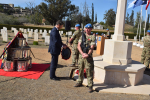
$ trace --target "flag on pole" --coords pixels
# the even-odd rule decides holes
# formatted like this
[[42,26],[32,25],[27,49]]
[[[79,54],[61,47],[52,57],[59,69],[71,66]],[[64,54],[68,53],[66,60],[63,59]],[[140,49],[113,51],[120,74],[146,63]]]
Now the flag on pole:
[[146,10],[147,10],[150,2],[150,0],[149,0],[146,6]]
[[136,0],[134,4],[134,5],[133,9],[134,8],[138,6],[147,4],[147,0]]
[[127,9],[132,8],[133,8],[136,1],[137,0],[134,0],[128,3],[129,5]]

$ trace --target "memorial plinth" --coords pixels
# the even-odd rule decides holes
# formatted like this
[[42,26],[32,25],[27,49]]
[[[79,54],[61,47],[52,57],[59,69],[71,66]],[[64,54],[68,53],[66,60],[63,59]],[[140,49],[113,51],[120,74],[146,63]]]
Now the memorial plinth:
[[94,79],[105,84],[112,85],[121,85],[125,86],[126,85],[131,86],[129,85],[133,86],[137,85],[141,80],[142,82],[143,77],[143,73],[145,69],[145,65],[141,64],[141,63],[136,61],[132,61],[130,64],[126,65],[116,65],[109,63],[106,62],[102,60],[102,56],[98,56],[100,57],[94,57]]
[[106,39],[105,42],[105,46],[104,50],[103,61],[113,64],[117,64],[124,65],[128,64],[132,62],[131,56],[132,46],[132,42],[128,41],[117,41],[110,39]]

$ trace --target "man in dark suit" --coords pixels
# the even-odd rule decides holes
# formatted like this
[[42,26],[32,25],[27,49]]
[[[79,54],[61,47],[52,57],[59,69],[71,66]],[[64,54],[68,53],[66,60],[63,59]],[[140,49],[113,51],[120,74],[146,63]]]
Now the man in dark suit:
[[59,57],[61,50],[62,45],[65,50],[66,46],[66,45],[62,43],[62,40],[60,36],[59,31],[63,26],[64,23],[60,20],[59,19],[56,23],[55,27],[51,30],[50,37],[50,43],[48,52],[50,52],[52,57],[50,69],[50,79],[53,80],[61,80],[59,78],[55,76],[55,72],[57,67],[58,61],[58,55]]

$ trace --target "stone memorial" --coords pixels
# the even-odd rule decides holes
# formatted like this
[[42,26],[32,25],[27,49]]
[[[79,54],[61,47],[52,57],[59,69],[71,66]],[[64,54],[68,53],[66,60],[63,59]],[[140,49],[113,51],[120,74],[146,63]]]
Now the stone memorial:
[[63,31],[59,31],[61,37],[63,35]]
[[45,36],[45,45],[49,45],[50,43],[50,36]]
[[36,29],[35,28],[34,33],[38,33],[38,29]]
[[51,30],[49,30],[49,33],[51,33]]
[[42,34],[42,29],[40,29],[40,34]]
[[3,34],[5,33],[4,29],[1,29],[1,34],[3,39]]
[[14,36],[16,36],[18,32],[19,31],[15,29],[14,32]]
[[31,30],[28,28],[27,31],[28,32]]
[[8,42],[8,33],[5,31],[3,31],[2,35],[3,33],[3,41]]
[[23,34],[24,38],[26,38],[26,42],[28,43],[28,35],[27,34]]
[[29,36],[27,37],[32,38],[33,32],[31,31],[29,31]]
[[33,29],[31,29],[32,34],[33,33]]
[[24,33],[27,33],[27,29],[24,29]]
[[129,38],[129,36],[126,36],[126,40],[130,39]]
[[69,31],[68,34],[68,36],[72,36],[72,31]]
[[38,33],[34,33],[34,41],[38,41]]
[[42,37],[46,38],[44,37],[47,36],[47,32],[45,30],[42,35]]
[[47,30],[44,29],[44,32],[47,33]]

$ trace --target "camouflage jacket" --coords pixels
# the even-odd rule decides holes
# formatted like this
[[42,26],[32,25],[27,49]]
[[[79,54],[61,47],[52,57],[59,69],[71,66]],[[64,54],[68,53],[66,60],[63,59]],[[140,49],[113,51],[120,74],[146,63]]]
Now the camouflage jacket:
[[146,36],[145,36],[143,40],[144,44],[144,47],[150,47],[150,36],[148,35]]
[[80,30],[76,30],[78,31],[75,31],[71,38],[73,39],[73,44],[78,44],[78,41],[82,34]]
[[[88,46],[91,47],[93,45],[95,45],[95,39],[96,41],[95,36],[96,35],[91,34],[89,35],[85,34],[86,36],[86,47],[88,47]],[[82,40],[82,34],[78,42],[80,42],[81,44]],[[89,49],[90,49],[91,48],[89,48]]]

